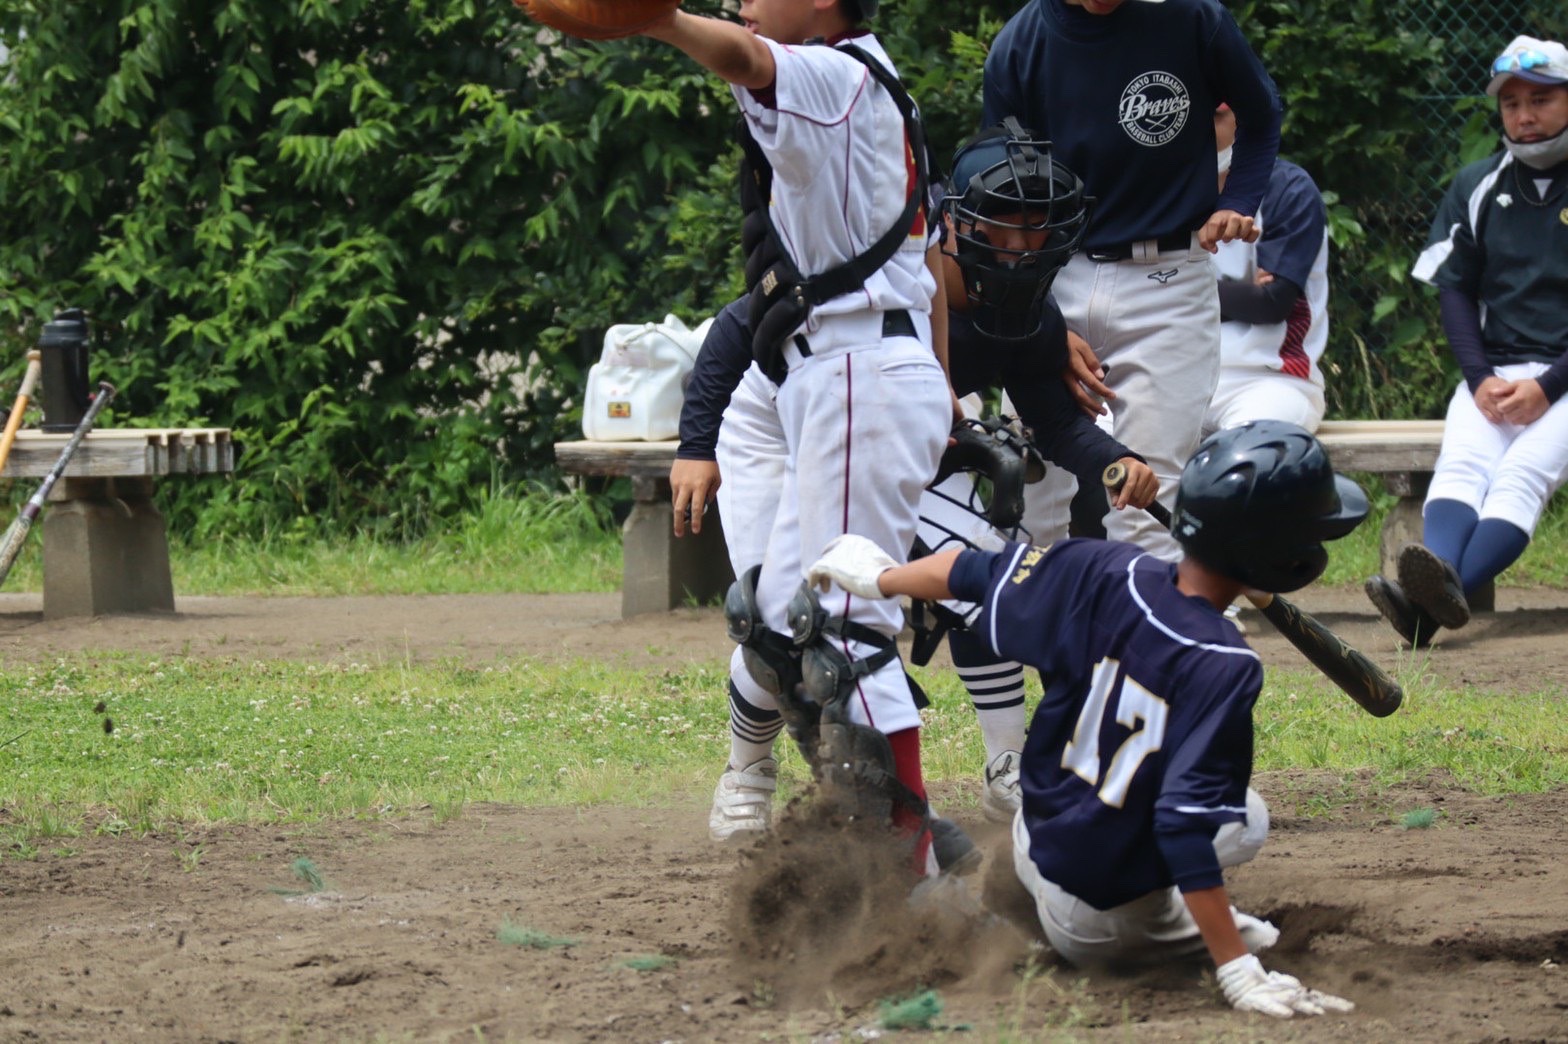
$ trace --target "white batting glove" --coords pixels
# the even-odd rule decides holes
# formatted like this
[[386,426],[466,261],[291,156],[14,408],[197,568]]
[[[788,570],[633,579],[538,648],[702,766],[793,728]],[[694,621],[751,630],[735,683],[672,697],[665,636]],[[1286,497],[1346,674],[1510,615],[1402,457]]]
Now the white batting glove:
[[825,593],[834,584],[851,594],[870,599],[886,598],[878,586],[877,579],[883,571],[899,564],[872,541],[862,536],[847,534],[835,538],[827,544],[821,557],[806,570],[806,581]]
[[1295,1014],[1322,1015],[1329,1011],[1346,1012],[1354,1009],[1354,1003],[1338,997],[1306,988],[1294,977],[1279,972],[1266,972],[1255,955],[1247,954],[1218,967],[1217,978],[1226,999],[1238,1011],[1256,1011],[1277,1018],[1292,1018]]

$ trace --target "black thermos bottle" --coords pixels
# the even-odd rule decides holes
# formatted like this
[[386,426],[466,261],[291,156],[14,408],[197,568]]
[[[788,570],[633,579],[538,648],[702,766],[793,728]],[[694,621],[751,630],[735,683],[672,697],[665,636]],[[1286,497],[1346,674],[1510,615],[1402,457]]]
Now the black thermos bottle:
[[84,312],[78,307],[57,312],[53,321],[45,324],[38,345],[40,349],[43,417],[40,428],[45,433],[70,433],[75,430],[90,403],[88,363],[88,326]]

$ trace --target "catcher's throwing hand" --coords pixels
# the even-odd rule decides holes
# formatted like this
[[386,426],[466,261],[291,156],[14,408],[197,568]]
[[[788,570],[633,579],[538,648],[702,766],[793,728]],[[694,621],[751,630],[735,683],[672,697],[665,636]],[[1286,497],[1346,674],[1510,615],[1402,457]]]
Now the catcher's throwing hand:
[[1335,996],[1306,988],[1294,977],[1276,972],[1266,972],[1255,955],[1248,954],[1221,965],[1217,970],[1217,978],[1226,999],[1236,1010],[1257,1012],[1278,1018],[1290,1018],[1297,1014],[1320,1015],[1330,1012],[1350,1012],[1356,1007],[1352,1002]]
[[853,595],[874,599],[887,598],[877,584],[878,577],[886,570],[895,567],[899,564],[872,541],[864,537],[852,534],[844,534],[827,543],[822,556],[806,570],[806,581],[825,593],[834,584]]
[[688,525],[693,535],[701,532],[703,517],[721,481],[717,463],[709,460],[677,459],[672,465],[669,480],[671,484],[674,534],[678,538],[684,536]]
[[679,5],[679,0],[513,0],[535,21],[577,38],[603,40],[632,36],[668,21]]
[[1159,491],[1159,479],[1147,464],[1137,458],[1128,456],[1118,460],[1126,469],[1125,480],[1111,502],[1113,508],[1121,510],[1129,506],[1136,508],[1145,508],[1154,501]]
[[1106,402],[1117,397],[1105,382],[1106,371],[1089,345],[1081,336],[1069,330],[1067,334],[1068,348],[1068,366],[1063,375],[1063,379],[1073,397],[1083,412],[1092,418],[1109,412]]

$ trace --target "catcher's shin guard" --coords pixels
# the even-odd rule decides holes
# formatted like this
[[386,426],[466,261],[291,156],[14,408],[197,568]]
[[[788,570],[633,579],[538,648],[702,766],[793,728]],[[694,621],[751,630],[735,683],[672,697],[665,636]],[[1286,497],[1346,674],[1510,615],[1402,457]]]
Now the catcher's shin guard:
[[740,645],[745,666],[757,684],[777,698],[780,714],[790,735],[809,762],[814,762],[814,752],[818,742],[817,729],[822,707],[804,697],[802,687],[802,655],[789,638],[769,628],[762,622],[756,599],[756,585],[761,566],[754,566],[735,581],[727,591],[724,610],[729,637]]
[[[795,647],[800,650],[802,687],[806,700],[821,710],[815,756],[809,759],[825,796],[849,817],[892,826],[895,806],[907,809],[923,820],[928,813],[926,801],[899,780],[893,751],[886,736],[874,728],[850,721],[849,700],[859,681],[899,658],[895,639],[841,617],[828,617],[813,589],[804,583],[789,604],[788,613]],[[846,639],[874,646],[877,651],[864,659],[855,659],[846,650]]]

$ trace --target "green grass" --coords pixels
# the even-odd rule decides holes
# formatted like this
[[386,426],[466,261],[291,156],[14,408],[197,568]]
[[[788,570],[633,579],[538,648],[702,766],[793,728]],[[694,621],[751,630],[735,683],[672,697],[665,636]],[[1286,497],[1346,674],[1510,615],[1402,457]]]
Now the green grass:
[[[440,664],[323,665],[227,660],[159,660],[128,656],[91,663],[84,658],[41,665],[0,664],[0,731],[20,737],[0,750],[0,848],[28,856],[40,839],[90,832],[151,831],[174,823],[290,821],[416,813],[449,820],[470,803],[647,805],[688,802],[705,793],[724,756],[727,725],[723,662],[700,663],[679,671],[643,672],[588,663],[542,665],[523,661],[480,667]],[[1441,771],[1457,785],[1484,794],[1546,791],[1568,783],[1562,694],[1459,692],[1409,677],[1405,706],[1390,719],[1371,719],[1313,673],[1273,671],[1258,707],[1257,770],[1306,769],[1346,778],[1344,800]],[[933,699],[924,740],[926,777],[934,781],[975,779],[984,756],[967,697],[950,673],[925,673]],[[807,774],[796,752],[781,742],[786,794],[803,785]],[[101,700],[117,726],[106,735],[93,708]],[[975,800],[971,787],[951,800]]]
[[[619,589],[622,562],[620,535],[602,506],[579,494],[559,495],[513,489],[484,493],[476,510],[418,542],[397,543],[363,532],[327,539],[288,533],[181,543],[177,538],[170,550],[176,591],[183,595],[361,595],[495,593],[605,592]],[[1568,497],[1552,502],[1523,558],[1501,577],[1504,584],[1568,586]],[[1392,502],[1375,477],[1361,476],[1374,500],[1373,515],[1349,537],[1333,543],[1325,584],[1359,583],[1379,569],[1379,533],[1382,520]],[[40,540],[32,541],[7,580],[7,591],[41,591]]]
[[[514,490],[483,495],[477,510],[416,542],[392,542],[363,531],[329,539],[286,533],[182,543],[173,537],[170,552],[174,586],[179,595],[278,596],[589,592],[618,591],[622,564],[620,535],[605,511],[583,495],[528,494]],[[42,591],[41,542],[35,536],[7,580],[6,591]]]

